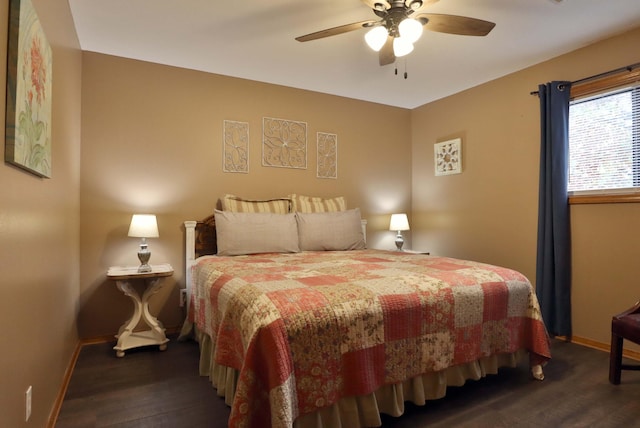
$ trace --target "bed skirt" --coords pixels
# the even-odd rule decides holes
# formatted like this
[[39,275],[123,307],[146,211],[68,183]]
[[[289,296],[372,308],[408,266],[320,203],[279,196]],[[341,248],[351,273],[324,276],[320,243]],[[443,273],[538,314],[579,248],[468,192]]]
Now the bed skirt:
[[[334,404],[316,412],[299,416],[292,425],[296,428],[375,427],[383,425],[379,414],[383,413],[397,417],[404,413],[404,403],[409,401],[417,405],[425,405],[427,400],[432,400],[444,397],[448,386],[461,386],[468,380],[477,380],[489,374],[497,374],[500,367],[515,367],[528,353],[524,349],[511,354],[500,354],[482,358],[473,362],[452,367],[441,371],[424,374],[397,384],[385,385],[373,393],[361,396],[344,397]],[[208,376],[219,396],[224,397],[226,405],[232,405],[239,373],[234,369],[216,364],[213,357],[215,350],[210,337],[197,329],[193,324],[184,329],[181,338],[186,337],[189,329],[200,347],[199,372],[201,376]]]

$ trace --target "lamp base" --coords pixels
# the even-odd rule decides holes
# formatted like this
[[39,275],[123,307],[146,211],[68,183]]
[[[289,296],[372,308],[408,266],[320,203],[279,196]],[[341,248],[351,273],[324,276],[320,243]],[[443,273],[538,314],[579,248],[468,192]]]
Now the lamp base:
[[137,254],[141,264],[138,269],[138,272],[144,273],[145,272],[151,272],[152,270],[151,266],[148,263],[150,259],[151,253],[148,249],[148,246],[145,238],[142,238],[142,242],[140,244],[140,249]]
[[396,236],[395,242],[397,249],[397,251],[403,251],[402,249],[404,242],[404,240],[402,235],[400,231],[398,231],[398,233]]

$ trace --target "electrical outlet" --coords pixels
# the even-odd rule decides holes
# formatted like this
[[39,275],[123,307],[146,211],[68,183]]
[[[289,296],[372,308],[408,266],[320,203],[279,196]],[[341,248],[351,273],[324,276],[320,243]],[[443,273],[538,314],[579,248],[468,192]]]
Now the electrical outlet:
[[29,421],[31,415],[32,407],[32,386],[29,386],[25,393],[25,422]]
[[184,289],[181,289],[180,292],[179,306],[182,307],[184,307],[186,303],[187,294],[186,291],[188,290]]

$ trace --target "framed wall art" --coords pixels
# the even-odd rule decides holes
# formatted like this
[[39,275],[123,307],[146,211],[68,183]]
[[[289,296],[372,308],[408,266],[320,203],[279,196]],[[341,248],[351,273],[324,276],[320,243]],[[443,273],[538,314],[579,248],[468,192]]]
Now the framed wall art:
[[248,173],[249,167],[249,123],[245,122],[240,122],[228,120],[224,120],[223,141],[223,171],[235,173]]
[[460,138],[454,139],[434,144],[434,151],[435,175],[438,176],[457,174],[462,173],[462,153],[461,151],[462,147]]
[[337,177],[337,135],[335,134],[321,132],[317,132],[317,178],[336,179]]
[[262,165],[272,167],[307,169],[307,123],[303,122],[265,117],[263,117],[263,126]]
[[52,144],[51,140],[52,84],[52,51],[31,1],[32,0],[10,0],[7,74],[5,161],[41,177],[51,178],[51,162]]

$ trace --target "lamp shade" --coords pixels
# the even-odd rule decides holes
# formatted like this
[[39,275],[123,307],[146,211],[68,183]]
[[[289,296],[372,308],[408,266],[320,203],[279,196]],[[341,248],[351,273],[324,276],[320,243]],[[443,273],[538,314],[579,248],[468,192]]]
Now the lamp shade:
[[159,237],[159,234],[157,224],[156,216],[151,214],[134,214],[132,217],[130,227],[128,233],[129,237],[151,238],[155,238]]
[[392,214],[390,222],[389,230],[398,231],[410,230],[408,219],[406,213],[401,213],[397,214]]
[[387,29],[383,26],[377,26],[368,31],[365,35],[365,40],[369,47],[373,50],[377,52],[383,47],[386,42],[388,37],[388,33]]
[[393,41],[393,49],[395,57],[401,57],[406,55],[412,52],[414,48],[413,44],[409,39],[402,37],[396,37]]
[[423,31],[423,27],[421,23],[414,19],[407,18],[402,21],[399,25],[398,29],[401,37],[406,39],[412,43],[416,42],[421,36]]

